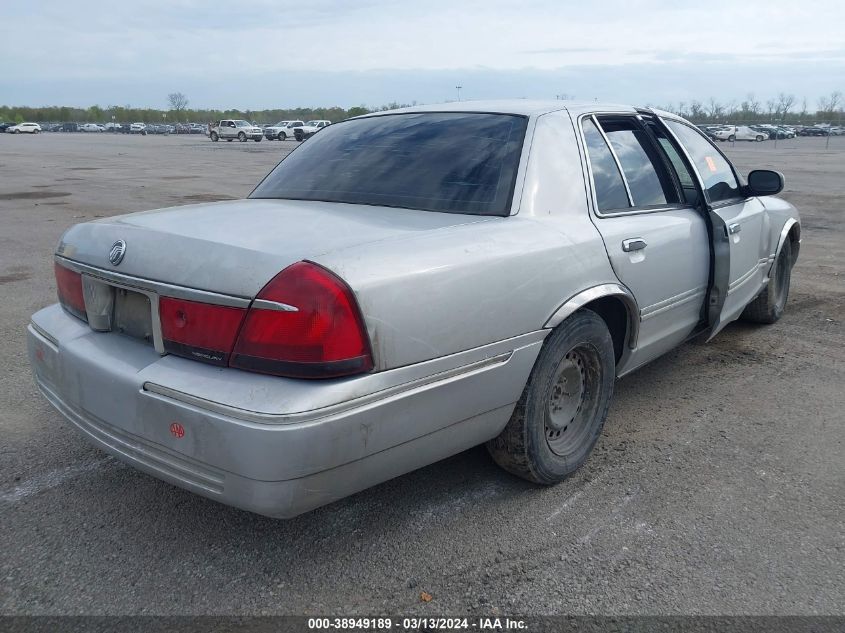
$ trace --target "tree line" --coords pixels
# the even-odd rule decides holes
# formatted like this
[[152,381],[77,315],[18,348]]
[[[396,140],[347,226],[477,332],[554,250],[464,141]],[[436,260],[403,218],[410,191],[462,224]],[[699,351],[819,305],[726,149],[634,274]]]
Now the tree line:
[[[243,119],[260,124],[270,124],[282,120],[326,119],[335,122],[372,112],[398,108],[416,104],[391,103],[372,108],[365,105],[356,106],[346,109],[339,107],[319,107],[284,109],[244,110],[192,109],[186,96],[182,92],[168,94],[169,109],[147,108],[135,108],[129,105],[103,107],[96,105],[85,108],[62,106],[32,107],[0,105],[0,121],[66,122],[71,121],[100,123],[117,122],[171,123],[186,122],[208,122],[225,118]],[[799,102],[793,94],[784,93],[763,102],[750,93],[745,99],[721,102],[711,97],[708,101],[691,100],[657,107],[678,114],[696,123],[748,123],[763,122],[797,124],[810,124],[824,122],[842,122],[845,117],[845,100],[841,91],[834,91],[811,106],[805,97]]]
[[794,94],[780,93],[774,98],[762,102],[751,92],[741,101],[720,102],[712,98],[705,102],[695,100],[657,107],[677,114],[697,123],[768,123],[805,124],[842,122],[845,117],[843,93],[835,91],[829,95],[822,97],[812,107],[804,97],[799,103]]
[[[182,99],[176,99],[176,106],[168,109],[146,108],[136,108],[129,105],[103,107],[96,105],[86,108],[62,106],[33,107],[19,106],[0,106],[0,121],[20,123],[25,121],[44,122],[79,122],[108,123],[112,121],[120,123],[142,122],[147,123],[183,123],[192,122],[205,123],[221,119],[243,119],[260,124],[270,124],[283,120],[300,120],[323,119],[335,122],[376,111],[405,107],[415,104],[392,103],[377,107],[357,106],[346,109],[339,107],[304,107],[287,109],[244,110],[192,109],[181,94]],[[174,102],[170,94],[169,99],[172,107]]]

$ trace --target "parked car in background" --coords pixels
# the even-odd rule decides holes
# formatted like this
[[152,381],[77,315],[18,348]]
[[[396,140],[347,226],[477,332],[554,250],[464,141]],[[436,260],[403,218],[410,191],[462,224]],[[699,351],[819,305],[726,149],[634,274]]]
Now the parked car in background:
[[815,126],[806,126],[797,133],[802,136],[829,136],[829,129],[825,127]]
[[80,125],[75,122],[66,122],[62,123],[56,131],[63,132],[73,133],[74,132],[79,132]]
[[38,123],[30,122],[26,122],[11,126],[6,129],[6,133],[19,134],[23,133],[26,134],[37,134],[41,132],[41,128]]
[[219,501],[274,517],[290,517],[486,442],[494,461],[520,477],[546,486],[562,481],[584,463],[601,434],[617,377],[627,374],[695,336],[710,338],[740,316],[755,323],[774,323],[784,312],[800,243],[800,219],[793,205],[774,196],[785,186],[781,173],[754,169],[745,181],[719,149],[687,121],[670,113],[609,104],[517,101],[440,104],[368,115],[329,126],[280,162],[246,199],[104,218],[74,226],[61,237],[54,257],[59,303],[36,312],[27,329],[28,351],[37,384],[47,400],[94,444],[146,473]]
[[0,122],[0,132],[6,132],[7,129],[15,125],[13,122]]
[[285,121],[280,121],[273,125],[264,128],[264,137],[268,140],[278,140],[283,141],[289,138],[294,138],[294,129],[304,125],[303,120],[283,120]]
[[80,131],[84,132],[99,133],[105,131],[104,127],[98,124],[92,123],[85,123],[80,126]]
[[145,123],[141,122],[137,122],[130,125],[130,134],[137,134],[146,135],[147,131],[146,130],[147,127]]
[[252,139],[257,142],[261,142],[263,135],[262,129],[244,120],[219,120],[213,127],[210,134],[210,139],[215,142],[220,139],[224,139],[230,141],[237,139],[242,142]]
[[300,126],[296,126],[294,129],[294,138],[298,141],[302,141],[312,136],[317,132],[326,127],[331,125],[331,121],[325,120],[311,120]]
[[726,126],[714,132],[715,137],[720,141],[730,141],[732,142],[737,140],[758,141],[766,140],[767,135],[761,132],[754,130],[747,126]]
[[196,123],[189,123],[189,134],[205,134],[207,131],[207,125]]

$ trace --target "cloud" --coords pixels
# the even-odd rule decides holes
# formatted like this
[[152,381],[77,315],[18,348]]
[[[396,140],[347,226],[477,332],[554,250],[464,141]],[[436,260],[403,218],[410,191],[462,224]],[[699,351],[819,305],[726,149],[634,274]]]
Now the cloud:
[[[714,95],[731,95],[737,76],[759,85],[761,76],[777,78],[779,86],[757,85],[756,92],[800,91],[782,83],[799,86],[814,98],[834,87],[843,89],[841,24],[845,21],[845,7],[835,0],[819,0],[810,11],[791,0],[711,0],[707,5],[619,0],[574,5],[554,0],[524,0],[518,3],[502,0],[432,0],[398,3],[387,0],[312,0],[306,4],[268,0],[210,3],[194,0],[142,0],[126,5],[103,0],[78,0],[70,10],[64,0],[45,0],[8,7],[0,24],[0,57],[3,61],[0,100],[9,103],[57,103],[71,101],[160,105],[165,93],[182,89],[196,105],[314,104],[318,98],[330,103],[380,103],[376,99],[434,101],[449,98],[456,81],[478,81],[479,92],[509,92],[509,96],[572,93],[564,84],[567,78],[577,77],[579,85],[589,85],[591,66],[601,78],[601,92],[626,94],[633,76],[641,93],[663,91],[665,71],[671,73],[679,90],[707,68],[707,75],[722,67],[728,72],[722,86],[713,86]],[[543,77],[543,85],[523,85],[520,77]],[[663,72],[649,64],[664,65]]]

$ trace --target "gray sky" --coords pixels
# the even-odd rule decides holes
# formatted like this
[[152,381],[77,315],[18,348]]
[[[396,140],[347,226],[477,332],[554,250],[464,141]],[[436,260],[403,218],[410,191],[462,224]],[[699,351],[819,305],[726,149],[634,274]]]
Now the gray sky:
[[429,103],[456,99],[455,85],[462,85],[461,98],[552,98],[561,93],[576,98],[666,105],[694,99],[742,100],[751,91],[763,102],[781,92],[796,94],[798,109],[804,96],[813,110],[819,97],[845,88],[845,4],[840,0],[700,0],[696,2],[653,0],[604,0],[600,2],[467,0],[462,1],[311,0],[301,3],[248,0],[213,2],[194,0],[140,0],[129,3],[97,0],[36,0],[3,7],[0,25],[0,105],[123,105],[165,107],[167,92],[184,91],[193,107],[234,107],[245,109],[323,105],[379,105],[393,101]]

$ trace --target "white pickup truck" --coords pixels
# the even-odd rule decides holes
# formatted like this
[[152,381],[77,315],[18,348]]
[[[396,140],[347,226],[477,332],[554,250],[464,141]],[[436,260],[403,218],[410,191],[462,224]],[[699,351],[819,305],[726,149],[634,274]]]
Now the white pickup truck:
[[327,120],[312,120],[305,123],[305,125],[295,127],[293,131],[295,139],[298,141],[302,141],[312,136],[321,129],[330,125],[331,125],[331,121]]
[[304,122],[300,120],[286,120],[276,123],[275,125],[264,128],[264,135],[267,140],[278,140],[283,141],[294,136],[294,128],[304,126]]
[[215,123],[210,132],[210,139],[216,143],[219,139],[224,139],[230,141],[237,139],[242,142],[246,142],[249,138],[259,143],[262,139],[263,135],[262,129],[244,120],[222,120]]

